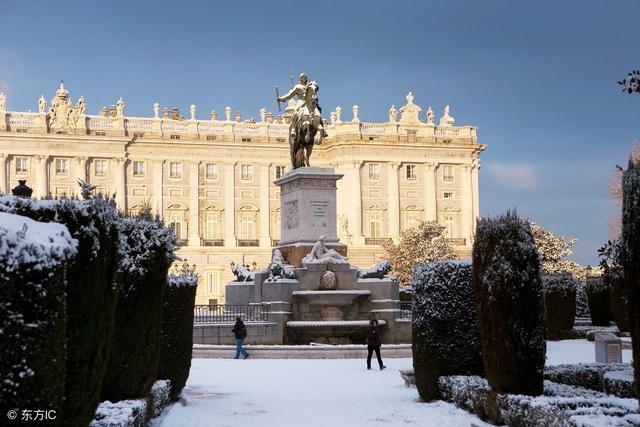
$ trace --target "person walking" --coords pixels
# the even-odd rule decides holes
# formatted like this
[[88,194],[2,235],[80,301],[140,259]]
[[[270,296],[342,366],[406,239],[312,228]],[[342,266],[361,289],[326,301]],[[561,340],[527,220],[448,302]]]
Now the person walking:
[[240,317],[236,317],[236,322],[231,332],[235,335],[236,341],[236,352],[235,359],[239,359],[240,354],[242,354],[244,359],[248,358],[250,356],[243,347],[243,342],[247,335],[247,331],[246,327]]
[[368,356],[367,357],[367,369],[370,370],[371,368],[371,363],[372,353],[375,351],[379,365],[381,371],[387,367],[383,363],[380,352],[381,344],[381,340],[380,331],[377,319],[371,319],[369,325],[369,329],[367,341]]

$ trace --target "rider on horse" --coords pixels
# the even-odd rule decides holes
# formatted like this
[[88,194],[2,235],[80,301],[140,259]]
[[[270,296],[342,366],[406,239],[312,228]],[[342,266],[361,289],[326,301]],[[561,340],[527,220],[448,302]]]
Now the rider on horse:
[[309,85],[314,84],[317,89],[318,85],[315,81],[308,82],[308,79],[305,73],[300,73],[300,83],[293,86],[287,94],[277,98],[277,102],[284,102],[295,96],[298,98],[294,107],[294,114],[292,118],[292,122],[290,128],[291,137],[293,140],[297,136],[299,119],[305,114],[318,118],[319,124],[318,130],[321,132],[321,138],[328,137],[323,127],[321,116],[321,109],[316,99],[314,111],[307,111],[307,94]]

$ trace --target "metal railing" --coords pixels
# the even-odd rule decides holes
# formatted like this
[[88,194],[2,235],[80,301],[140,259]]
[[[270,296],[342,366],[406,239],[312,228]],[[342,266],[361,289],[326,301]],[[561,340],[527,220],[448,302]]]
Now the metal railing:
[[462,246],[466,245],[466,239],[464,238],[445,238],[446,241],[454,245],[458,245]]
[[202,239],[202,246],[224,246],[224,240],[222,239]]
[[365,238],[365,245],[382,245],[383,243],[392,240],[389,238]]
[[234,323],[238,316],[245,322],[264,322],[269,320],[269,314],[270,310],[268,305],[238,305],[213,304],[209,305],[194,305],[194,323]]
[[237,241],[237,245],[240,247],[259,246],[259,240],[255,239],[238,239]]
[[399,318],[402,319],[412,319],[412,303],[410,302],[401,302],[400,305],[400,314]]

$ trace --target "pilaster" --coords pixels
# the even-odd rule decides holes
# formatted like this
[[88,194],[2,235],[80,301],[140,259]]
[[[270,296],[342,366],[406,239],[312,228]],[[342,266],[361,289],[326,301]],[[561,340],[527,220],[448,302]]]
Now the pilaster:
[[165,161],[161,160],[152,162],[152,168],[153,190],[151,199],[152,207],[162,218],[164,216],[163,195],[163,168]]
[[200,215],[199,202],[199,169],[200,161],[189,163],[189,219],[188,234],[189,246],[200,246],[199,219]]
[[116,179],[116,201],[117,207],[120,211],[125,212],[127,208],[126,203],[127,196],[126,191],[126,170],[128,159],[123,157],[115,159],[116,171],[115,175]]
[[48,166],[49,156],[45,155],[36,156],[39,163],[39,170],[36,177],[37,195],[40,198],[45,198],[49,195],[48,180]]
[[263,165],[259,165],[260,198],[260,222],[259,226],[260,246],[271,247],[269,216],[270,217],[269,195],[270,181],[270,164],[265,164]]
[[437,199],[436,176],[438,165],[437,163],[425,163],[425,205],[426,221],[437,221]]
[[401,162],[390,162],[388,165],[388,213],[389,211],[388,220],[388,237],[392,238],[395,242],[399,239],[400,221],[399,215],[400,209],[400,199],[399,188],[398,171],[401,165]]
[[7,176],[7,169],[8,155],[0,152],[0,194],[9,194],[9,186]]
[[224,228],[225,232],[224,237],[224,245],[228,247],[236,247],[235,222],[235,170],[236,162],[232,163],[227,163],[223,164],[224,188]]
[[468,246],[472,241],[474,222],[475,222],[473,208],[473,166],[469,164],[464,164],[462,170],[463,168],[463,192],[464,196],[462,212],[463,216],[463,228],[464,236]]

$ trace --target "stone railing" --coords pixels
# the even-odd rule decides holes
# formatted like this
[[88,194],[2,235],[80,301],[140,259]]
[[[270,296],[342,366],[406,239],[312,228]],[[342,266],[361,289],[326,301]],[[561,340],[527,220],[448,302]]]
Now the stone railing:
[[[0,112],[0,131],[31,133],[68,133],[80,135],[114,136],[148,138],[203,140],[248,141],[255,139],[263,141],[275,140],[284,143],[289,133],[288,123],[272,122],[247,122],[207,120],[179,120],[130,117],[109,117],[90,115],[77,117],[73,124],[69,123],[65,129],[50,129],[47,125],[47,114],[24,112]],[[344,121],[326,126],[330,137],[343,135],[368,140],[374,140],[382,137],[400,141],[411,141],[408,137],[409,133],[415,134],[415,141],[432,141],[448,142],[453,141],[477,143],[476,127],[462,126],[442,127],[427,125],[422,122],[412,124],[357,122]]]

